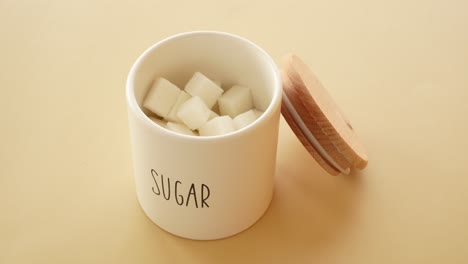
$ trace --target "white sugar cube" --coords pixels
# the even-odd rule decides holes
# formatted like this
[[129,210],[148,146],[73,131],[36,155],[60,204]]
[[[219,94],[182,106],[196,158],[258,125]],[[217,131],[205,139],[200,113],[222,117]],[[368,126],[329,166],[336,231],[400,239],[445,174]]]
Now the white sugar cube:
[[218,99],[219,109],[221,115],[228,115],[233,118],[240,114],[249,110],[253,108],[253,102],[251,94],[250,89],[239,85],[235,85],[227,91]]
[[257,114],[256,114],[254,109],[250,110],[238,115],[233,119],[234,125],[237,130],[247,126],[252,123],[257,119]]
[[168,114],[171,108],[175,103],[181,91],[179,88],[167,80],[163,78],[158,78],[153,84],[144,101],[143,106],[155,114],[161,117],[166,117]]
[[182,91],[179,95],[175,103],[172,107],[167,116],[166,117],[167,120],[170,121],[179,123],[181,122],[179,118],[177,117],[177,113],[181,105],[191,98],[191,96],[187,93],[184,91]]
[[198,96],[206,103],[207,107],[211,109],[223,92],[222,88],[205,76],[199,72],[196,72],[185,86],[185,91],[189,94],[193,96]]
[[227,116],[218,116],[220,117],[216,117],[209,121],[203,126],[199,129],[200,136],[213,136],[226,134],[235,131],[235,129],[233,121],[231,117]]
[[160,126],[162,127],[166,127],[166,122],[156,117],[152,116],[148,117],[154,122]]
[[205,104],[200,97],[194,96],[182,104],[179,108],[177,113],[177,117],[186,125],[192,130],[197,129],[204,125],[207,122],[210,115],[210,110]]
[[166,126],[166,128],[172,131],[183,134],[187,135],[191,135],[195,136],[196,134],[190,129],[186,126],[187,125],[177,123],[169,122],[168,122]]
[[217,113],[212,110],[210,110],[210,113],[208,121],[209,120],[210,120],[214,118],[219,116]]

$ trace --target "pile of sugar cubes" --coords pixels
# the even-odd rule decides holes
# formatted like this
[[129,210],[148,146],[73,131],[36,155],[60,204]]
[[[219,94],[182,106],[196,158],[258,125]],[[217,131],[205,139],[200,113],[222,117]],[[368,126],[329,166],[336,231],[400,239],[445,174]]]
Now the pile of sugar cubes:
[[197,136],[213,136],[226,134],[242,128],[254,122],[263,112],[255,109],[250,89],[236,84],[226,91],[222,89],[220,84],[211,80],[200,72],[196,72],[185,86],[184,90],[179,89],[176,85],[163,78],[159,78],[154,82],[147,95],[142,106],[157,116],[149,116],[154,122],[163,127],[172,131],[183,134]]

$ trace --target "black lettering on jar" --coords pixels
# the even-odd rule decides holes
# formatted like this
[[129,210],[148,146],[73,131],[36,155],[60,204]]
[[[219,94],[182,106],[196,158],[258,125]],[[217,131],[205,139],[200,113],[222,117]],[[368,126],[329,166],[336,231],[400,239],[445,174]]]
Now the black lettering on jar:
[[[206,202],[210,195],[210,190],[207,185],[203,184],[201,186],[201,206],[202,208],[206,206],[206,207],[210,207],[209,206]],[[205,195],[206,193],[206,197]]]
[[[158,173],[153,169],[151,169],[151,175],[155,185],[151,187],[153,193],[157,196],[161,196],[161,192],[165,200],[171,202],[175,202],[178,206],[183,206],[185,202],[185,207],[194,206],[195,208],[199,208],[199,202],[200,204],[200,208],[209,208],[208,200],[210,196],[210,189],[208,185],[204,184],[195,183],[185,184],[177,179],[172,181],[173,186],[171,186],[171,179],[168,177],[166,177],[166,181],[163,173]],[[173,196],[171,196],[171,188],[173,188]]]
[[[153,180],[154,180],[155,186],[152,187],[153,194],[154,192],[156,195],[160,195],[160,191],[156,178],[157,177],[159,176],[155,170],[153,169],[152,168],[151,172]],[[156,193],[155,188],[156,186],[157,191]]]
[[167,187],[168,191],[167,194],[167,198],[166,196],[164,180],[163,174],[161,174],[161,178],[162,188],[163,195],[166,200],[169,200],[170,198],[170,178],[167,178]]
[[[184,199],[183,195],[178,194],[178,184],[181,184],[181,182],[177,180],[175,183],[175,198],[178,205],[182,205],[184,203]],[[179,203],[179,199],[180,197],[180,201]]]
[[190,199],[191,196],[193,196],[193,200],[194,198],[196,208],[198,208],[197,198],[196,195],[195,186],[196,185],[192,184],[191,185],[188,195],[187,194],[186,206],[188,206]]

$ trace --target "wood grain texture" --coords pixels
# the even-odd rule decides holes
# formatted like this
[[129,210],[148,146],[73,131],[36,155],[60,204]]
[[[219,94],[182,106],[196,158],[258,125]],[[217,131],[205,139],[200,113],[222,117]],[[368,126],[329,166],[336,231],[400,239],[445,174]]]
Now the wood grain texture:
[[350,163],[339,151],[330,140],[328,136],[323,132],[321,128],[313,117],[300,98],[304,96],[295,86],[290,80],[288,75],[283,72],[282,75],[282,79],[287,81],[283,81],[283,91],[288,97],[295,109],[298,113],[310,132],[312,133],[322,147],[328,154],[341,168],[345,170],[351,167]]
[[284,70],[292,86],[285,85],[286,90],[292,95],[296,94],[297,101],[294,105],[301,109],[301,112],[309,119],[306,123],[307,127],[314,133],[320,143],[330,156],[332,156],[338,164],[348,164],[361,170],[366,167],[368,160],[366,152],[349,122],[345,118],[341,111],[327,91],[322,85],[304,62],[294,55],[287,55],[284,60]]
[[[334,176],[338,175],[340,172],[331,165],[327,160],[322,157],[319,153],[308,140],[306,136],[304,135],[302,131],[297,125],[284,103],[282,103],[281,112],[284,118],[294,133],[309,153],[325,171]],[[290,82],[286,74],[282,72],[283,85],[283,89],[289,91]]]

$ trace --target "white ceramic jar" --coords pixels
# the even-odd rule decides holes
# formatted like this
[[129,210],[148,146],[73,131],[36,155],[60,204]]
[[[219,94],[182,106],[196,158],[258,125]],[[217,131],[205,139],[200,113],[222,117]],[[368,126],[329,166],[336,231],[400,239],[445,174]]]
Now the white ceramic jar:
[[[135,179],[138,199],[142,208],[151,220],[166,231],[182,237],[203,240],[224,238],[238,233],[250,227],[263,215],[270,203],[273,191],[282,89],[281,79],[276,64],[266,52],[253,43],[243,38],[227,33],[202,31],[179,34],[160,41],[148,49],[137,59],[128,76],[126,91]],[[251,88],[256,108],[265,112],[260,118],[245,128],[226,135],[211,137],[196,137],[174,133],[155,124],[146,115],[141,103],[155,78],[164,77],[182,88],[193,73],[200,71],[215,80],[220,80],[226,88],[236,83]]]

